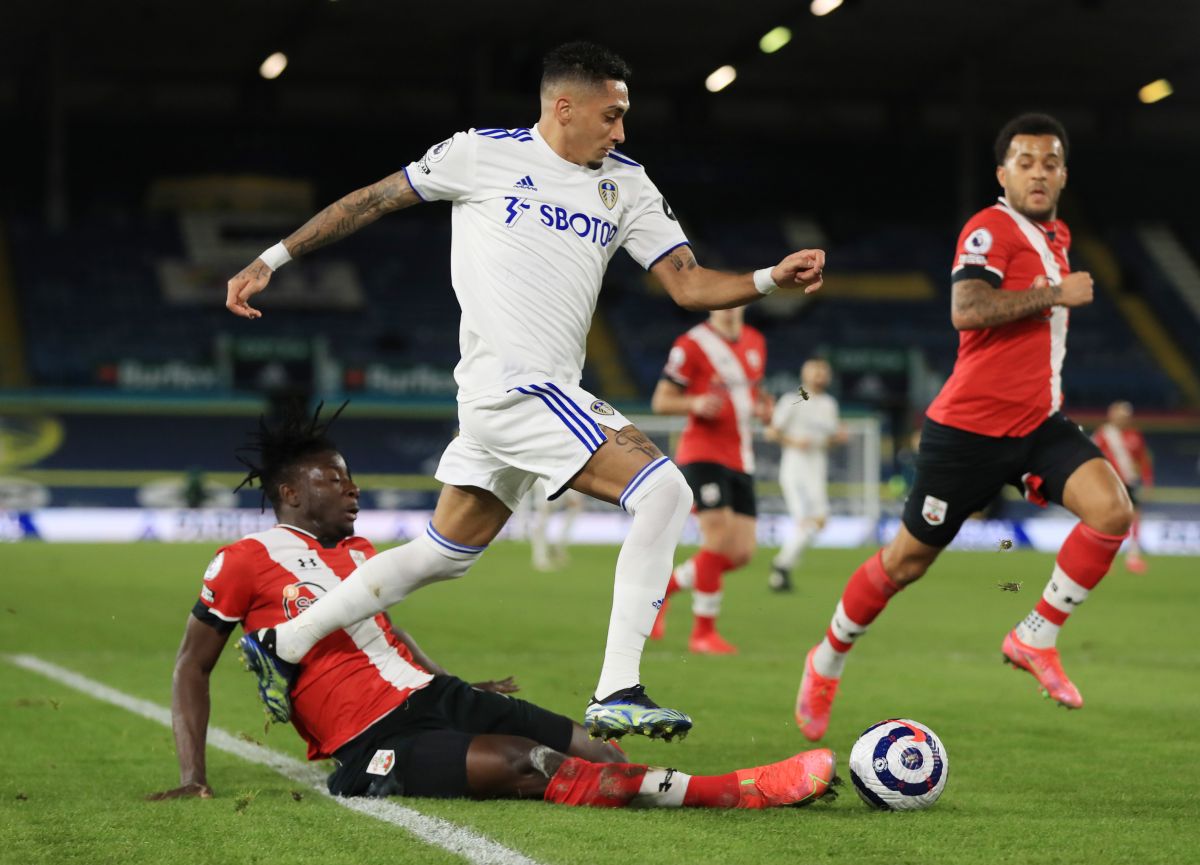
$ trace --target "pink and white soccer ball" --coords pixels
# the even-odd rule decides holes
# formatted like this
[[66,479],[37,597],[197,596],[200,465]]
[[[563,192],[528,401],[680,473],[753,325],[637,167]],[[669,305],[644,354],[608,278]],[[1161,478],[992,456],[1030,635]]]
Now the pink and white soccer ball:
[[929,807],[939,798],[945,787],[948,775],[948,756],[939,738],[931,729],[912,719],[883,720],[868,728],[853,745],[849,760],[850,773],[855,789],[865,803],[876,808],[895,811],[923,809]]

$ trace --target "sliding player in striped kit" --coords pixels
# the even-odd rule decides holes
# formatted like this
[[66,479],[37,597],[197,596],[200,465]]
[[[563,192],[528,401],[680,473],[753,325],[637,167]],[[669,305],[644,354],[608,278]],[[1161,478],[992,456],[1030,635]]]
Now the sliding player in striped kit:
[[451,202],[451,279],[462,313],[459,336],[462,358],[456,369],[461,434],[446,449],[435,475],[444,485],[427,532],[413,542],[379,554],[297,618],[243,639],[283,720],[288,714],[286,679],[276,664],[298,663],[323,636],[388,608],[425,584],[462,576],[474,564],[539,477],[554,496],[568,487],[624,508],[633,518],[616,564],[613,601],[603,665],[584,722],[592,735],[610,737],[632,732],[664,739],[684,735],[692,724],[685,712],[656,706],[641,685],[642,651],[662,598],[678,539],[691,504],[691,492],[679,470],[613,406],[580,387],[585,344],[605,270],[619,246],[659,279],[674,301],[691,310],[741,306],[785,284],[813,291],[821,285],[824,252],[805,249],[753,274],[729,274],[700,267],[674,214],[641,165],[615,149],[623,142],[629,69],[621,58],[593,44],[572,43],[553,50],[545,60],[541,89],[541,115],[535,127],[470,129],[438,143],[403,170],[334,202],[228,282],[227,307],[238,316],[257,318],[248,301],[265,287],[275,267],[363,228],[384,214],[428,201]]
[[[326,782],[333,795],[499,798],[542,798],[547,802],[596,807],[656,807],[761,808],[806,804],[824,795],[834,780],[835,756],[828,748],[806,751],[774,763],[716,775],[696,775],[629,762],[617,746],[590,738],[580,724],[509,694],[519,690],[512,678],[471,684],[447,673],[424,653],[412,638],[382,613],[328,634],[310,652],[292,687],[292,724],[308,746],[308,759],[334,758],[337,766]],[[242,462],[251,470],[244,483],[259,482],[280,523],[221,549],[208,568],[179,650],[173,678],[172,719],[181,784],[148,799],[212,798],[206,767],[206,733],[210,712],[210,677],[230,634],[239,622],[249,632],[318,604],[361,565],[378,555],[369,540],[353,535],[360,494],[344,458],[328,436],[318,408],[312,419],[295,414],[274,427],[262,424]]]
[[[737,650],[715,629],[722,602],[724,574],[747,565],[756,547],[756,505],[754,485],[753,421],[767,421],[771,415],[774,401],[760,389],[766,363],[766,343],[759,330],[744,324],[743,308],[714,311],[706,322],[695,326],[675,341],[651,402],[655,413],[687,415],[687,424],[680,438],[675,457],[692,490],[701,533],[701,550],[674,570],[667,587],[667,597],[682,588],[693,591],[693,627],[689,640],[689,651],[699,654],[734,654]],[[666,598],[650,636],[659,640],[665,633]]]
[[1053,573],[1036,608],[1002,639],[1002,655],[1007,662],[1032,674],[1048,696],[1068,709],[1082,707],[1082,696],[1063,670],[1055,643],[1060,627],[1106,574],[1131,525],[1132,505],[1121,481],[1093,442],[1062,413],[1061,368],[1066,349],[1068,309],[1093,302],[1091,275],[1068,269],[1069,230],[1057,216],[1057,204],[1067,178],[1067,137],[1059,121],[1045,115],[1029,114],[1010,120],[996,139],[997,178],[1006,195],[971,218],[960,234],[952,276],[952,321],[961,338],[954,371],[926,413],[914,482],[896,538],[860,566],[846,586],[824,639],[808,653],[794,713],[803,734],[814,740],[824,734],[848,652],[894,594],[923,575],[970,514],[986,505],[1008,482],[1019,486],[1033,502],[1059,502],[1080,519],[1061,547]]

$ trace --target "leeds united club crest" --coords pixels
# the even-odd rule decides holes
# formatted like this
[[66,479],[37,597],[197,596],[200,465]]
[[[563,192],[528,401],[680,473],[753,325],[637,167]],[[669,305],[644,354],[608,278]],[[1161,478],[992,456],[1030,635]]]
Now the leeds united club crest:
[[611,211],[616,204],[618,197],[618,188],[616,183],[609,179],[604,179],[599,182],[598,187],[599,196],[606,207]]

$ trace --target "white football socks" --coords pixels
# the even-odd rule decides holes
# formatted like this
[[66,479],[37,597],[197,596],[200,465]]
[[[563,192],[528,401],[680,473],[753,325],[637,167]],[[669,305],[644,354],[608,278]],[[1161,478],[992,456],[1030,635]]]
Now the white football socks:
[[670,768],[648,767],[645,774],[639,791],[629,803],[629,807],[681,807],[684,802],[691,776]]
[[300,615],[276,627],[276,654],[285,661],[297,664],[317,642],[335,631],[376,615],[424,585],[463,576],[485,548],[458,544],[438,534],[430,523],[425,534],[401,546],[379,553],[361,565],[349,576]]
[[1034,648],[1047,648],[1054,647],[1061,626],[1051,622],[1035,610],[1029,613],[1017,626],[1017,638],[1023,643]]
[[[840,652],[834,648],[827,636],[822,639],[812,657],[813,668],[819,675],[829,678],[841,678],[849,652]],[[830,629],[839,641],[851,644],[866,632],[866,627],[855,622],[846,615],[842,602],[839,600],[830,624]]]
[[[1043,592],[1042,601],[1067,617],[1089,596],[1090,591],[1076,582],[1056,563],[1052,576]],[[1061,625],[1050,621],[1035,609],[1017,626],[1017,638],[1022,642],[1034,648],[1054,648]]]
[[611,613],[604,662],[594,696],[601,699],[640,682],[640,662],[645,642],[655,619],[669,579],[674,553],[692,504],[692,493],[679,469],[667,458],[663,457],[647,465],[630,481],[620,499],[621,506],[634,518],[617,560]]

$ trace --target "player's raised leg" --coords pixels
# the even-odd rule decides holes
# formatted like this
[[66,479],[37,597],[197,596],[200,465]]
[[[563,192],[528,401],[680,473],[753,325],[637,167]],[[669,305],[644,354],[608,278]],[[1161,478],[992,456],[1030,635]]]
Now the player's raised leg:
[[594,735],[610,737],[632,732],[659,738],[683,737],[693,724],[683,712],[659,707],[645,693],[640,680],[640,662],[643,649],[664,594],[676,546],[692,504],[692,494],[681,472],[647,437],[631,425],[618,430],[603,428],[607,439],[570,484],[573,489],[620,506],[633,516],[632,525],[618,556],[611,614],[603,666],[593,698],[586,711],[584,726]]
[[898,533],[888,545],[861,564],[848,581],[823,640],[811,649],[805,659],[804,671],[795,704],[795,719],[803,734],[813,742],[823,735],[828,725],[832,706],[849,651],[898,591],[922,576],[941,551],[918,540],[902,524]]
[[275,686],[275,680],[289,675],[289,666],[299,663],[314,645],[330,633],[380,613],[426,584],[461,577],[475,562],[504,525],[512,512],[491,493],[480,488],[444,486],[433,517],[423,534],[401,546],[380,553],[359,566],[356,571],[300,615],[273,628],[246,635],[240,643],[244,657],[257,659],[248,666],[259,676],[260,688],[267,677],[272,699],[280,705],[270,707],[276,720],[287,720],[286,693]]
[[1062,504],[1081,518],[1060,549],[1052,575],[1037,605],[1004,639],[1002,649],[1005,661],[1032,674],[1048,697],[1068,708],[1082,708],[1082,695],[1063,670],[1056,643],[1061,627],[1107,573],[1129,530],[1133,517],[1133,508],[1124,485],[1106,460],[1096,457],[1083,463],[1070,474],[1062,494]]

